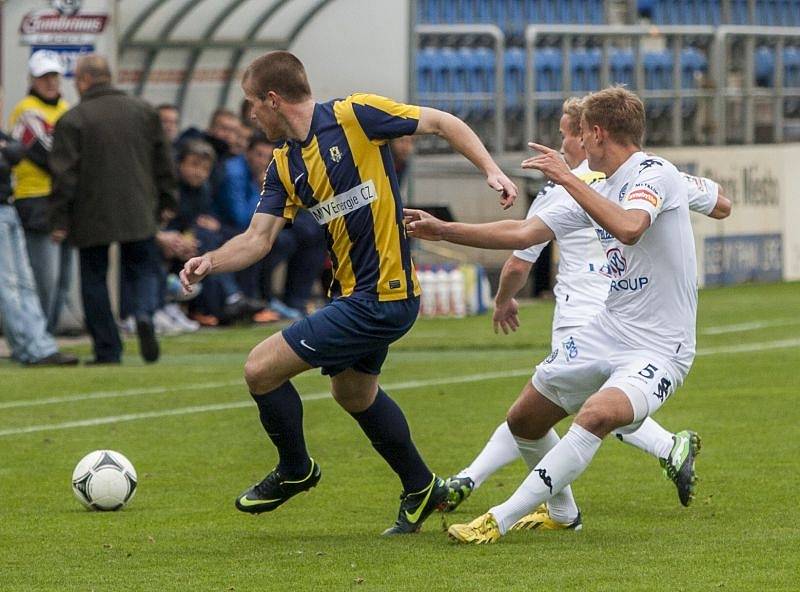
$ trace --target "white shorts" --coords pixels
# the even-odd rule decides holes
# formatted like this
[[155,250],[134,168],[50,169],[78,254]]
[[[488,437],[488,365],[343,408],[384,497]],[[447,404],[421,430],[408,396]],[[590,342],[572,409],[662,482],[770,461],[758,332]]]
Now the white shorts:
[[685,375],[662,354],[640,349],[632,349],[602,329],[595,320],[569,333],[567,328],[558,331],[561,342],[544,361],[537,366],[532,381],[535,388],[547,398],[570,414],[576,413],[590,396],[603,388],[615,387],[623,391],[630,400],[634,410],[634,425],[639,423],[658,409],[684,380]]

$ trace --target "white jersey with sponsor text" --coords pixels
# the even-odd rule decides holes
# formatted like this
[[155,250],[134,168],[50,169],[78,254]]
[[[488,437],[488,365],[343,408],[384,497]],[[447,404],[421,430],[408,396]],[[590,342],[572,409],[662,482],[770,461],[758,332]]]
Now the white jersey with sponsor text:
[[641,209],[649,214],[652,223],[635,245],[624,245],[596,223],[575,203],[550,208],[537,214],[554,232],[559,240],[578,229],[593,226],[605,252],[606,260],[600,272],[611,280],[605,308],[597,317],[603,328],[631,348],[657,352],[671,360],[682,373],[687,373],[694,358],[697,296],[695,248],[689,215],[687,182],[672,164],[663,159],[638,152],[630,156],[599,189],[602,195],[628,209]]
[[[579,326],[584,324],[602,310],[609,287],[609,279],[598,272],[605,261],[605,256],[593,228],[585,228],[559,238],[559,260],[554,293],[556,303],[553,320],[552,329]],[[526,218],[529,219],[540,212],[555,205],[574,203],[573,199],[562,186],[548,182],[539,193],[529,208]],[[593,187],[604,178],[604,174],[591,171],[586,160],[573,170],[574,174]],[[547,243],[541,243],[513,253],[519,259],[533,263],[537,260]]]

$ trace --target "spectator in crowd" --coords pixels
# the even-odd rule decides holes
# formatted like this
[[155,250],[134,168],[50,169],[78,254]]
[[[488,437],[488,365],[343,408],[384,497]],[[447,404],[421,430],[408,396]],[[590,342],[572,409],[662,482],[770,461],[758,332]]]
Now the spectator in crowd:
[[88,328],[93,340],[95,359],[90,363],[113,364],[121,361],[122,344],[112,313],[107,287],[108,251],[110,243],[119,242],[121,271],[132,288],[131,308],[136,320],[141,355],[146,362],[155,362],[160,355],[152,318],[157,307],[161,274],[155,236],[158,229],[157,218],[176,207],[176,183],[170,151],[156,110],[142,100],[129,96],[111,85],[111,73],[106,57],[94,54],[79,57],[75,71],[75,83],[81,98],[80,104],[64,114],[56,126],[50,164],[54,180],[51,215],[52,237],[59,242],[68,238],[80,250],[82,301]]
[[[192,235],[196,241],[199,254],[218,248],[223,243],[222,226],[212,208],[212,200],[209,176],[214,166],[216,157],[214,149],[209,143],[198,139],[191,139],[181,143],[178,155],[178,171],[180,196],[177,214],[167,225],[167,230]],[[203,285],[203,291],[192,303],[192,318],[205,326],[215,326],[222,322],[230,322],[259,311],[263,308],[263,304],[247,299],[231,274],[221,274],[209,278]],[[186,259],[175,261],[179,268]]]
[[244,121],[240,121],[236,142],[231,147],[231,154],[235,156],[244,154],[248,148],[250,141],[256,130],[251,125]]
[[168,142],[173,143],[178,138],[180,125],[180,112],[177,106],[167,103],[163,103],[155,107],[158,113],[162,128]]
[[224,162],[232,156],[231,148],[239,141],[240,125],[239,118],[232,111],[220,107],[215,110],[210,119],[208,128],[205,132],[193,127],[184,131],[178,138],[178,145],[191,139],[201,139],[212,145],[216,154],[216,162],[210,176],[210,182],[213,195],[221,183],[224,172]]
[[[253,299],[265,298],[270,308],[256,316],[256,321],[267,322],[274,319],[274,313],[290,319],[298,319],[304,315],[315,282],[319,278],[325,258],[325,238],[323,229],[315,222],[311,214],[301,210],[296,217],[293,225],[284,229],[278,236],[271,252],[265,259],[236,274],[237,282],[247,296]],[[214,202],[215,210],[223,225],[223,233],[226,240],[246,230],[260,199],[265,170],[272,159],[274,146],[262,132],[255,132],[244,155],[230,158],[225,164],[225,174]],[[287,262],[285,292],[282,300],[273,294],[271,278],[276,267]]]
[[68,245],[56,243],[50,240],[48,224],[48,209],[52,187],[52,181],[47,160],[52,144],[53,129],[57,121],[70,107],[60,94],[60,83],[64,70],[58,54],[49,50],[38,50],[31,55],[28,65],[30,84],[29,92],[12,110],[9,123],[12,137],[22,143],[25,149],[25,156],[14,169],[15,187],[14,191],[15,205],[25,233],[27,249],[41,306],[46,316],[48,332],[56,331],[61,310],[69,290],[71,271],[72,252]]
[[404,136],[390,140],[390,149],[398,179],[398,184],[403,188],[407,180],[407,173],[409,169],[410,160],[413,153],[414,145],[414,141],[413,136]]
[[24,155],[23,146],[4,133],[0,131],[0,315],[3,331],[11,350],[13,359],[29,366],[64,365],[77,365],[78,357],[60,353],[53,338],[46,330],[46,322],[34,284],[33,274],[29,262],[24,233],[17,211],[12,204],[11,167],[20,162]]

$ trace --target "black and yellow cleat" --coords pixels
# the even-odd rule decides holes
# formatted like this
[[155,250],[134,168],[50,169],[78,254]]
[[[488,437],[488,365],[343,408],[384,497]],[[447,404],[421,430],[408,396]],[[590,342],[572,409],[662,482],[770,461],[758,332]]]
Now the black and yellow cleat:
[[695,461],[701,447],[701,438],[695,431],[685,430],[676,433],[673,437],[673,446],[667,458],[660,460],[665,476],[675,484],[680,502],[683,506],[689,506],[693,500],[696,494],[698,479],[695,469]]
[[446,484],[448,488],[448,499],[445,507],[443,511],[448,513],[453,511],[464,501],[469,497],[475,487],[472,479],[466,476],[460,477],[455,476],[447,479]]
[[381,534],[385,535],[408,534],[418,532],[426,518],[434,511],[443,509],[447,503],[448,495],[448,488],[444,480],[434,475],[432,480],[428,487],[418,492],[401,495],[401,501],[397,519],[393,525]]
[[237,509],[243,512],[254,514],[272,511],[295,495],[315,487],[321,478],[321,471],[319,465],[311,458],[311,467],[307,476],[299,480],[287,480],[275,469],[266,476],[263,480],[240,495],[236,500],[235,504]]

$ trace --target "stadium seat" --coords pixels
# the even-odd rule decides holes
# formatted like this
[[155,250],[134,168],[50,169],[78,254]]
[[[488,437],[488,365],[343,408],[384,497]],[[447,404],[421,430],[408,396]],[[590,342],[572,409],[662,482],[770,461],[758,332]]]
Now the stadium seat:
[[518,111],[521,112],[523,106],[525,82],[524,83],[525,69],[525,52],[520,48],[512,48],[505,51],[505,62],[504,66],[505,78],[505,94],[506,98],[505,105],[507,110],[513,114]]
[[601,50],[597,48],[589,48],[587,49],[577,49],[571,52],[570,56],[571,74],[571,90],[586,92],[595,91],[600,89],[600,74],[602,58]]
[[628,49],[612,48],[609,53],[611,84],[622,84],[626,85],[630,88],[634,88],[635,76],[635,61],[633,49]]
[[[800,90],[800,46],[794,46],[784,48],[784,87],[796,90]],[[800,98],[794,97],[786,99],[785,104],[785,111],[787,116],[796,117],[800,117]]]
[[[671,81],[672,65],[673,61],[671,52],[667,49],[662,51],[648,52],[643,56],[643,60],[645,84],[645,90],[666,90],[672,87]],[[671,102],[667,99],[656,98],[658,99],[650,99],[646,101],[647,112],[650,117],[659,117],[668,111]]]
[[763,87],[774,87],[774,75],[775,61],[774,48],[767,46],[761,46],[756,49],[754,57],[754,63],[755,85]]

